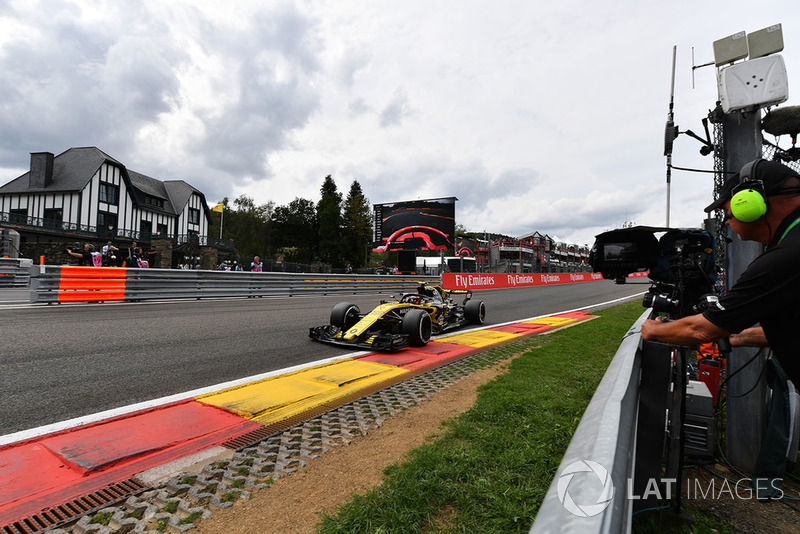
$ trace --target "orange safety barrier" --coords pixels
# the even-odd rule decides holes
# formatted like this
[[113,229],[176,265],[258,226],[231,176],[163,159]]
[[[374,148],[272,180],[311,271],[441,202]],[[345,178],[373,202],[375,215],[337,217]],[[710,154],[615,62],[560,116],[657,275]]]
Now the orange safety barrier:
[[125,301],[125,291],[127,268],[81,267],[68,266],[61,268],[59,287],[58,302],[116,301]]
[[120,278],[125,279],[127,276],[127,268],[105,267],[66,266],[62,266],[61,269],[61,278]]

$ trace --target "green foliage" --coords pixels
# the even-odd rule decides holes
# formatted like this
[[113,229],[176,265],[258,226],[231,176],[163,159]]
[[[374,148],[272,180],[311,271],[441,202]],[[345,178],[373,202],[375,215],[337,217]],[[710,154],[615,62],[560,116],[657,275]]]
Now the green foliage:
[[90,524],[97,524],[108,525],[113,515],[113,512],[106,512],[102,513],[98,513],[91,519]]
[[370,203],[363,193],[360,183],[354,179],[344,204],[343,219],[345,240],[343,245],[344,261],[356,269],[366,265],[369,247],[372,237],[372,212]]
[[319,238],[319,259],[338,268],[342,265],[341,253],[344,240],[342,233],[343,225],[341,210],[342,198],[332,177],[327,175],[321,188],[321,199],[317,205],[318,234]]
[[193,524],[196,520],[201,518],[202,516],[202,512],[193,512],[193,513],[186,517],[182,519],[179,523],[180,525],[184,525]]
[[174,500],[167,502],[162,509],[162,511],[169,513],[174,513],[178,508],[178,502]]
[[[287,205],[277,206],[272,202],[257,206],[251,197],[242,194],[231,203],[227,197],[223,199],[223,213],[213,212],[209,228],[209,238],[219,238],[222,225],[222,239],[233,239],[238,257],[244,260],[256,255],[266,258],[281,256],[287,261],[302,263],[321,261],[337,268],[343,267],[348,263],[355,267],[365,266],[368,258],[368,248],[372,235],[372,221],[371,206],[357,181],[353,181],[347,198],[344,202],[331,175],[326,175],[320,190],[321,197],[317,205],[311,200],[297,197]],[[200,251],[184,251],[188,256],[198,256]]]
[[223,199],[223,213],[212,212],[212,219],[209,231],[209,236],[218,239],[220,224],[222,224],[222,239],[233,239],[239,257],[249,257],[257,255],[268,256],[274,251],[272,235],[272,222],[271,217],[274,210],[274,203],[270,202],[260,206],[256,206],[253,199],[246,195],[242,195],[233,201],[233,208],[227,198]]
[[317,239],[316,209],[312,201],[296,197],[289,205],[275,208],[272,218],[276,249],[285,249],[285,260],[290,261],[309,263],[316,259]]

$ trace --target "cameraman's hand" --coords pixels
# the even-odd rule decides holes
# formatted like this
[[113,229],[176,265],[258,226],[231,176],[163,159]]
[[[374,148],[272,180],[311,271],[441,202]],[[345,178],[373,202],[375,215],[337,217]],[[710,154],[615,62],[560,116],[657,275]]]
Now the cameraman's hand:
[[666,321],[660,317],[652,320],[648,319],[642,323],[641,334],[643,339],[653,341],[659,341],[670,344],[690,346],[716,340],[730,335],[730,333],[710,322],[702,314],[698,314],[674,320]]
[[648,319],[643,322],[641,326],[641,334],[643,339],[648,340],[657,340],[657,335],[658,327],[664,322],[662,317],[659,316],[654,319]]
[[752,327],[744,330],[737,334],[731,334],[729,338],[732,347],[768,347],[769,345],[762,327]]

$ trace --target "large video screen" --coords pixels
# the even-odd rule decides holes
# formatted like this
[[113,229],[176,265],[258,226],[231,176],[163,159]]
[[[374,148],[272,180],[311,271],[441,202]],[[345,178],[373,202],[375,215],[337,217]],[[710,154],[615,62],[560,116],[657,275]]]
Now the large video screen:
[[432,250],[454,248],[455,220],[455,197],[409,201],[375,205],[374,251],[419,250]]
[[455,242],[456,245],[455,250],[455,255],[463,257],[475,257],[476,245],[475,240],[466,237],[458,236]]

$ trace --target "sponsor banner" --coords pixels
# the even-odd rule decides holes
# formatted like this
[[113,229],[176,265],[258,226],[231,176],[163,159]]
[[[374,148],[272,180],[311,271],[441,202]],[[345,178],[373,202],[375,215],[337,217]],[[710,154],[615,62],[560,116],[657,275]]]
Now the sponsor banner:
[[442,283],[444,288],[449,289],[471,290],[549,285],[596,281],[604,279],[600,273],[488,273],[481,274],[463,273],[442,273]]

